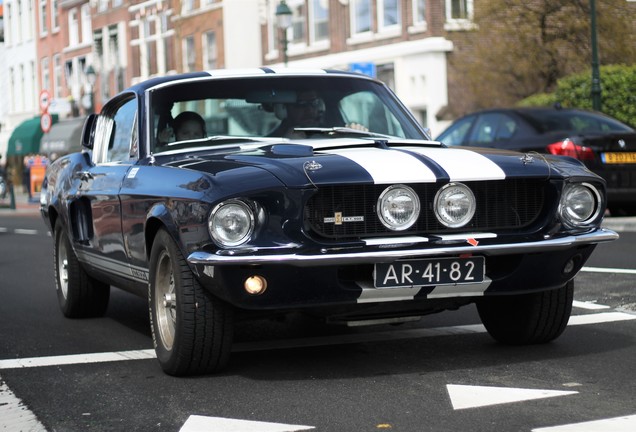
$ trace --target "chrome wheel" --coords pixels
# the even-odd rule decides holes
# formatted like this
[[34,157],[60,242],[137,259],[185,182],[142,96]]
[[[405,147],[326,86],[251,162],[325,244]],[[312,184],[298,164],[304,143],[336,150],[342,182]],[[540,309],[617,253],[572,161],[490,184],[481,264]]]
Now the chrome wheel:
[[69,279],[68,270],[68,252],[66,246],[66,242],[60,241],[58,248],[57,264],[58,270],[58,288],[61,292],[64,298],[68,298],[68,283]]
[[157,325],[161,343],[166,350],[171,350],[174,343],[176,325],[177,303],[175,292],[175,284],[171,258],[165,249],[160,254],[156,271],[155,286],[155,306],[157,321]]

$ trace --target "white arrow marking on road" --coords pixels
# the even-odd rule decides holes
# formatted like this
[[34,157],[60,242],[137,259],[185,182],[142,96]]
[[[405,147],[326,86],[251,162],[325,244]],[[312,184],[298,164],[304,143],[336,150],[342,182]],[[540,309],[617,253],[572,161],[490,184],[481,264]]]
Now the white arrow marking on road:
[[310,426],[294,425],[275,423],[241,420],[216,417],[211,417],[191,415],[179,431],[182,432],[291,432],[315,429],[315,427]]
[[636,415],[630,415],[632,416],[618,417],[593,421],[543,428],[533,429],[532,432],[596,432],[600,431],[623,432],[632,432],[636,430]]
[[0,422],[0,430],[17,431],[15,430],[37,432],[45,432],[46,428],[42,425],[33,412],[28,409],[19,398],[17,398],[0,377],[0,405],[1,409]]
[[561,391],[497,387],[458,385],[447,385],[447,389],[454,409],[456,410],[523,401],[555,397],[569,395],[579,393],[575,391]]

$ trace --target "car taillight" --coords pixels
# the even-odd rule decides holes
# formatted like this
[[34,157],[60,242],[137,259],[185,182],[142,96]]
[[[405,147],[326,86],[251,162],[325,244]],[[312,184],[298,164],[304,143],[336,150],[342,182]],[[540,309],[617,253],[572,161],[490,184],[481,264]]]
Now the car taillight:
[[551,154],[572,157],[579,160],[595,160],[595,155],[592,149],[588,147],[576,145],[569,139],[565,139],[565,140],[557,142],[551,144],[546,147],[547,152]]

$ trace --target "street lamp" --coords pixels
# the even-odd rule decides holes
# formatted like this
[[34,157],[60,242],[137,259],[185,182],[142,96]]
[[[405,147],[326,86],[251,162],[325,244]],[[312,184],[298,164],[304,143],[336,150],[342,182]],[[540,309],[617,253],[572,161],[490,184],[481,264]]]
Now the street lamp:
[[287,66],[287,47],[288,43],[287,36],[287,29],[290,27],[292,19],[292,12],[285,0],[281,0],[281,2],[277,5],[275,13],[278,28],[282,30],[282,34],[283,54],[284,65]]
[[89,89],[88,100],[83,101],[84,108],[90,113],[94,113],[95,108],[94,99],[94,90],[96,82],[97,76],[95,71],[92,65],[88,65],[85,69],[84,73],[85,73],[86,78],[89,85]]
[[591,89],[592,105],[594,110],[599,111],[601,110],[601,91],[600,78],[597,41],[596,22],[596,13],[595,0],[590,0],[591,30],[592,67],[592,85]]

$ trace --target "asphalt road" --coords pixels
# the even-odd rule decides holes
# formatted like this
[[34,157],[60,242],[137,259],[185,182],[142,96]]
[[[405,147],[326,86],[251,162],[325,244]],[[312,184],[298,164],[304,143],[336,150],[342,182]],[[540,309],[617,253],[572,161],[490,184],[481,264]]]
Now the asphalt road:
[[[296,318],[283,322],[259,322],[239,325],[231,365],[220,375],[190,378],[175,378],[164,375],[152,355],[146,301],[113,289],[110,307],[103,319],[67,320],[59,312],[53,283],[52,242],[39,218],[31,212],[9,213],[0,213],[0,430],[95,431],[284,431],[307,430],[334,431],[531,431],[636,430],[636,391],[633,367],[636,356],[636,286],[635,232],[623,231],[619,241],[599,246],[576,280],[576,304],[570,324],[563,336],[551,344],[529,347],[507,347],[496,344],[483,330],[473,307],[426,317],[419,322],[396,327],[386,326],[347,329],[327,327]],[[627,227],[630,221],[615,219],[609,222]]]

